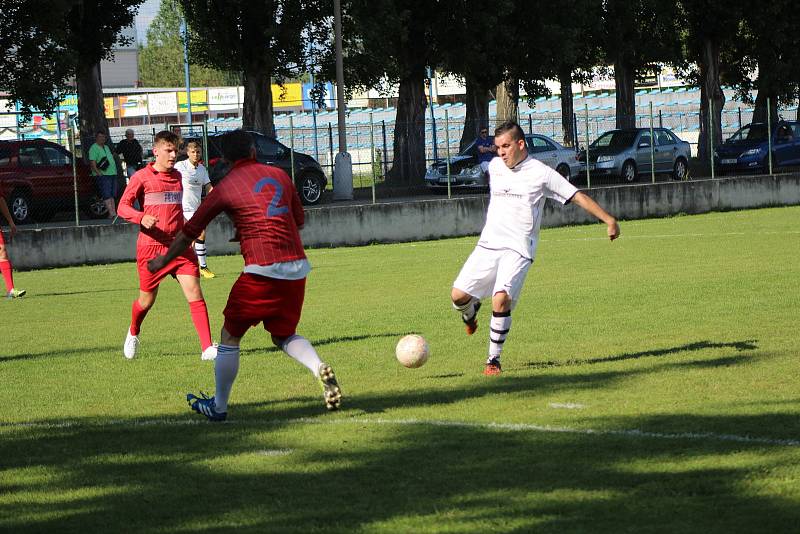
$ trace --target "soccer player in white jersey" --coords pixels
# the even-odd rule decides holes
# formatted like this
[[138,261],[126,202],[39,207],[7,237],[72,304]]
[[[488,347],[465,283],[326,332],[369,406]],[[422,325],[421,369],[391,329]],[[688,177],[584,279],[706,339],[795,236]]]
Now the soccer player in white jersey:
[[[213,188],[207,170],[202,162],[202,150],[199,143],[191,140],[186,147],[188,159],[175,163],[175,169],[179,171],[182,177],[183,195],[182,203],[184,218],[188,221],[194,214],[201,202],[203,194],[208,194]],[[207,254],[205,242],[205,231],[194,241],[194,249],[198,258],[201,278],[214,278],[215,274],[207,266]]]
[[511,312],[517,303],[528,271],[534,260],[545,199],[549,198],[564,204],[572,202],[606,224],[608,239],[613,240],[620,236],[620,229],[616,219],[585,194],[579,191],[556,171],[528,155],[524,133],[517,123],[509,121],[496,127],[494,140],[498,155],[489,163],[490,185],[490,200],[485,224],[476,247],[467,260],[453,285],[451,296],[455,309],[459,311],[469,336],[477,330],[477,315],[482,299],[491,297],[492,309],[489,339],[489,353],[484,372],[485,376],[499,375],[501,371],[500,359],[504,343],[511,327]]

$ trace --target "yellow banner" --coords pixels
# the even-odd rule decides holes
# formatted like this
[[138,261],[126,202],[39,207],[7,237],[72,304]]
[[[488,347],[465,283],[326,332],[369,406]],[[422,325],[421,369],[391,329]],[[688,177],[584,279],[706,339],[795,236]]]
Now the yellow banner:
[[106,118],[115,118],[114,105],[114,98],[112,97],[103,98],[104,102],[104,109]]
[[[192,112],[194,113],[208,110],[208,99],[206,90],[191,90],[191,100]],[[187,113],[187,96],[185,91],[177,92],[178,100],[178,111],[182,113]]]
[[282,87],[276,84],[272,84],[271,88],[274,108],[289,107],[302,107],[302,84],[298,83],[287,83]]

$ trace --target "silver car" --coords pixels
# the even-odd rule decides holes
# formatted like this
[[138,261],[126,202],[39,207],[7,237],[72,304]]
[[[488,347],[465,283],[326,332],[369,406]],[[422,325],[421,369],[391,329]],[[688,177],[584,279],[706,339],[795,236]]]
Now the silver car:
[[[539,134],[525,134],[528,153],[557,171],[569,180],[576,178],[580,172],[581,166],[577,159],[577,154],[575,150],[563,146],[549,137]],[[488,180],[478,161],[476,143],[474,142],[456,156],[450,159],[450,188],[488,188]],[[446,160],[439,160],[429,167],[425,176],[425,183],[432,189],[446,188],[448,180]]]
[[[589,169],[592,176],[616,176],[629,183],[636,181],[639,175],[650,175],[654,162],[656,174],[670,174],[676,180],[685,180],[688,174],[688,166],[691,156],[691,149],[689,143],[680,139],[671,131],[665,128],[653,128],[653,140],[649,127],[613,130],[606,132],[589,145]],[[580,151],[578,158],[582,165],[582,172],[586,173],[586,151]]]

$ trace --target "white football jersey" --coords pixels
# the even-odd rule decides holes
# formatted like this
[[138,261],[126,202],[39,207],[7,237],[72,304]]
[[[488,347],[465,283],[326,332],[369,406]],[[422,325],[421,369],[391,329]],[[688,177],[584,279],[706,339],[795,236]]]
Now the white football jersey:
[[578,190],[560,174],[540,161],[529,156],[510,170],[498,156],[489,163],[490,187],[490,198],[486,222],[478,242],[479,246],[490,249],[512,249],[525,258],[534,260],[545,199],[550,198],[566,205]]
[[188,159],[175,163],[175,169],[181,172],[183,189],[183,211],[187,211],[192,212],[197,210],[201,201],[203,188],[210,182],[210,178],[206,169],[202,163],[198,163],[197,167],[193,166]]

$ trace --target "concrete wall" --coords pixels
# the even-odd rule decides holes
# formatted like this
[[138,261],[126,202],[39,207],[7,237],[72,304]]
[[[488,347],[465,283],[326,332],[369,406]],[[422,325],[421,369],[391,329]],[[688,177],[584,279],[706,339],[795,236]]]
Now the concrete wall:
[[[488,198],[484,195],[447,199],[434,199],[361,205],[333,205],[306,210],[306,225],[301,235],[307,247],[322,247],[422,240],[479,234],[484,222]],[[738,209],[800,204],[800,174],[746,177],[651,184],[591,189],[588,193],[609,211],[622,220],[667,216],[679,213],[693,214]],[[28,269],[134,260],[137,228],[132,225],[96,226],[53,228],[20,231],[9,248],[15,269]],[[207,242],[210,254],[238,253],[238,244],[228,242],[234,234],[233,224],[225,217],[220,215],[208,228]],[[564,207],[547,201],[542,226],[549,227],[594,222],[581,208],[570,205]]]

